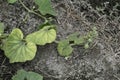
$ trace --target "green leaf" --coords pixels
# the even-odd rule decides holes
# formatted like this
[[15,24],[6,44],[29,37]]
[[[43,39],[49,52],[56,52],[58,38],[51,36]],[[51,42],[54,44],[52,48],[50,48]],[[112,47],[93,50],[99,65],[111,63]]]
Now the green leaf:
[[87,33],[86,38],[87,38],[90,39],[88,38],[92,39],[96,38],[98,35],[98,33],[96,27],[94,27],[93,26],[92,31],[88,32],[88,35]]
[[88,49],[89,48],[89,44],[87,42],[84,46],[85,49]]
[[32,42],[39,45],[45,45],[47,43],[52,43],[56,38],[56,30],[51,27],[55,27],[52,25],[48,25],[50,26],[46,26],[42,29],[38,31],[28,35],[26,38],[27,41]]
[[4,30],[5,27],[3,23],[0,22],[0,34],[3,34]]
[[23,70],[21,70],[17,71],[17,74],[12,77],[12,80],[25,80],[27,72]]
[[9,4],[10,3],[14,3],[18,0],[7,0]]
[[77,32],[72,34],[71,33],[68,37],[68,40],[71,41],[73,41],[75,45],[79,45],[84,43],[85,42],[84,37],[79,37],[79,33]]
[[21,70],[17,71],[17,74],[11,78],[13,79],[11,80],[43,80],[43,76],[42,76],[39,74],[34,72],[28,71],[30,72],[26,72],[25,70]]
[[24,62],[28,60],[32,60],[35,56],[36,50],[37,49],[35,44],[31,42],[27,42],[24,40],[23,39],[23,34],[21,30],[16,28],[17,29],[13,29],[13,30],[9,36],[8,36],[7,40],[6,40],[3,48],[5,52],[5,55],[10,59],[10,63],[19,62]]
[[53,8],[52,9],[51,1],[49,0],[35,0],[35,2],[38,6],[40,8],[38,8],[42,15],[50,14],[55,16],[56,14]]
[[84,36],[81,37],[76,39],[75,42],[76,45],[81,45],[85,43],[85,41]]
[[69,41],[74,41],[79,38],[78,37],[79,33],[76,32],[74,33],[69,35],[68,37]]
[[69,41],[67,40],[63,40],[58,43],[58,48],[57,46],[58,51],[61,56],[68,56],[72,53],[73,49],[69,43]]
[[38,74],[33,72],[29,72],[27,75],[27,80],[43,80],[43,76],[42,76]]

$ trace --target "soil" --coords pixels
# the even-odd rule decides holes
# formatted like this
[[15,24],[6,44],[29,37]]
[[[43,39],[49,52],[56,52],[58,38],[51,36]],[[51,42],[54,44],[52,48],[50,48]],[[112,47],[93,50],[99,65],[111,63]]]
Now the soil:
[[[5,56],[3,51],[0,51],[0,80],[11,80],[11,77],[15,74],[17,70],[24,69],[28,71],[33,71],[41,74],[44,76],[44,80],[120,80],[120,0],[50,0],[52,1],[52,5],[56,11],[57,15],[54,19],[53,23],[57,25],[57,40],[61,40],[65,38],[70,34],[75,32],[79,32],[81,34],[79,35],[84,35],[92,29],[92,27],[96,26],[98,30],[99,35],[98,36],[93,43],[89,50],[88,48],[87,50],[82,47],[84,46],[74,46],[74,50],[72,54],[69,59],[66,60],[65,57],[60,56],[57,51],[56,49],[57,45],[56,43],[48,44],[44,46],[38,46],[38,48],[36,56],[32,61],[30,61],[23,63],[18,63],[10,64],[8,59]],[[41,24],[43,20],[37,16],[33,14],[28,14],[28,13],[22,6],[18,1],[14,4],[8,4],[6,0],[0,0],[0,22],[2,22],[5,24],[6,28],[5,32],[10,33],[13,28],[20,28],[24,33],[26,35],[33,32],[37,30],[37,26]],[[30,8],[31,8],[35,5],[33,1],[34,0],[23,0],[25,5]],[[24,20],[27,14],[28,16],[27,18],[24,22]]]

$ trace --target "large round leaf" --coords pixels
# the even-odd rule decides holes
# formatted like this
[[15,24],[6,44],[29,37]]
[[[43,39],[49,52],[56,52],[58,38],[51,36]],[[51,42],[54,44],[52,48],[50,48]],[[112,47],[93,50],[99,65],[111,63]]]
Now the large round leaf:
[[72,53],[73,49],[69,43],[69,41],[67,40],[63,40],[58,43],[58,48],[57,46],[58,51],[61,56],[66,56],[66,57],[70,55]]
[[52,43],[56,38],[56,30],[50,27],[53,27],[51,26],[45,26],[44,28],[38,31],[28,35],[26,38],[27,41],[32,42],[39,45],[45,45],[47,43]]
[[35,44],[30,42],[27,42],[23,40],[23,32],[22,34],[21,30],[17,29],[14,29],[11,33],[7,39],[3,48],[5,52],[5,55],[10,59],[10,63],[19,62],[24,62],[28,60],[32,60],[34,57],[36,52],[36,48],[37,49]]

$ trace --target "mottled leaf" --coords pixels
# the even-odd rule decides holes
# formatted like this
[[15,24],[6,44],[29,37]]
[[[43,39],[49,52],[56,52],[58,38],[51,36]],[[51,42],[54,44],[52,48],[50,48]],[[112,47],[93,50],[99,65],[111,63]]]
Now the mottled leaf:
[[56,30],[50,27],[55,27],[52,25],[48,25],[50,26],[46,26],[38,31],[28,35],[26,38],[26,40],[30,42],[30,41],[36,44],[41,45],[45,45],[47,43],[52,43],[56,38]]
[[24,62],[28,60],[32,60],[35,56],[36,50],[37,49],[35,44],[31,42],[27,42],[24,40],[23,39],[23,34],[21,30],[16,28],[17,29],[13,29],[13,30],[7,39],[5,43],[3,48],[5,52],[5,55],[10,59],[10,63],[19,62]]

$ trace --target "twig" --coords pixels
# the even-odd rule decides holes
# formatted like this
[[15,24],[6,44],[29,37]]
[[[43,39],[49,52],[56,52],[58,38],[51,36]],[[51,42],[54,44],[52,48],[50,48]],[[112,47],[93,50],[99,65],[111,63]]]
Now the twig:
[[3,61],[1,64],[2,65],[5,63],[6,59],[5,57]]

